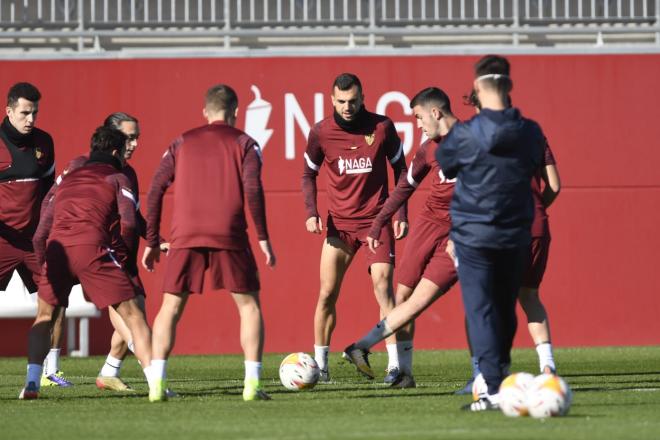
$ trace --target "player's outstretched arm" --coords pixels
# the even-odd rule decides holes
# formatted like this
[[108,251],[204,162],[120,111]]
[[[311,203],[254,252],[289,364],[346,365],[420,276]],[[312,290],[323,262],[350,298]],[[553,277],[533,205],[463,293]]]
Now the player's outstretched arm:
[[276,263],[276,257],[272,248],[271,244],[269,240],[259,240],[259,247],[266,257],[266,264],[270,267],[274,267]]

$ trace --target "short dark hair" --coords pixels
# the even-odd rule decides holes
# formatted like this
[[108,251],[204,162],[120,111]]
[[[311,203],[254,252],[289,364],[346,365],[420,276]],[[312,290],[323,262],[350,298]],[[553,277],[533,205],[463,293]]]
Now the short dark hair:
[[209,88],[205,96],[205,108],[213,112],[224,111],[228,113],[233,113],[238,106],[238,98],[236,93],[230,86],[223,84],[218,84]]
[[7,106],[13,108],[16,106],[19,99],[22,98],[32,102],[37,102],[41,99],[41,95],[38,89],[33,85],[29,83],[25,82],[20,82],[13,85],[9,90],[7,96]]
[[116,112],[109,115],[105,120],[103,125],[107,127],[116,129],[120,130],[122,122],[133,122],[138,124],[138,119],[126,113],[122,112]]
[[359,78],[355,74],[349,73],[342,73],[335,78],[332,89],[333,91],[335,87],[342,91],[350,90],[353,86],[357,86],[359,94],[362,95],[362,85]]
[[505,105],[510,106],[510,101],[509,94],[513,88],[513,83],[510,76],[510,65],[508,60],[502,56],[494,55],[486,55],[479,60],[475,65],[475,78],[490,74],[503,75],[498,78],[486,78],[482,80],[487,84],[498,91]]
[[127,136],[124,133],[117,129],[105,126],[102,126],[97,128],[92,136],[91,141],[90,148],[92,152],[101,152],[110,154],[114,150],[118,150],[122,158],[126,147]]
[[410,103],[410,107],[411,109],[418,105],[422,105],[433,104],[440,108],[443,112],[451,114],[452,113],[450,100],[447,94],[442,90],[436,87],[427,87],[416,94],[412,99]]

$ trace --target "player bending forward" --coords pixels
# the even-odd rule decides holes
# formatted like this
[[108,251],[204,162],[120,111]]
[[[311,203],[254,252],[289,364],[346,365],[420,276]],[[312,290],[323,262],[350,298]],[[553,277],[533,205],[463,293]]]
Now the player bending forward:
[[234,127],[238,105],[238,99],[233,89],[225,85],[217,85],[207,91],[203,113],[209,124],[186,132],[173,142],[164,155],[153,181],[148,195],[147,242],[142,261],[145,268],[151,272],[159,256],[159,233],[163,197],[168,187],[175,181],[171,242],[164,281],[163,302],[154,323],[153,362],[157,382],[149,397],[152,402],[166,400],[166,363],[174,344],[176,326],[184,310],[189,293],[202,293],[205,270],[209,270],[213,289],[226,289],[230,291],[239,311],[241,322],[241,343],[245,357],[245,375],[243,397],[246,401],[271,399],[261,388],[260,378],[264,336],[264,329],[259,300],[260,286],[255,259],[249,245],[244,207],[244,193],[256,227],[260,248],[266,257],[266,265],[275,266],[275,257],[268,237],[264,195],[260,177],[262,162],[259,145],[245,133]]
[[452,112],[449,98],[441,89],[430,87],[419,92],[412,100],[410,105],[419,127],[429,139],[421,145],[408,169],[407,179],[400,182],[376,218],[367,238],[370,249],[374,252],[380,245],[380,230],[390,219],[394,212],[404,204],[427,175],[432,172],[431,190],[422,211],[412,227],[399,269],[395,308],[362,338],[345,349],[344,354],[361,371],[371,372],[371,368],[368,359],[368,350],[381,340],[396,332],[398,357],[400,370],[391,386],[398,388],[411,388],[415,386],[412,370],[414,319],[456,283],[457,275],[452,260],[445,251],[450,229],[449,207],[453,192],[455,179],[447,180],[435,158],[435,150],[442,147],[441,140],[457,121]]
[[[121,316],[133,335],[136,355],[144,369],[150,388],[152,383],[150,372],[151,354],[151,332],[135,298],[136,290],[123,266],[134,235],[135,223],[134,196],[130,189],[130,181],[121,173],[127,136],[117,130],[99,127],[92,136],[90,157],[84,166],[70,173],[57,189],[49,200],[34,237],[34,247],[38,261],[42,266],[42,274],[39,285],[38,313],[29,335],[27,377],[18,399],[34,399],[38,397],[42,363],[48,351],[54,318],[60,308],[67,307],[69,292],[78,279],[86,294],[98,308],[112,307]],[[120,222],[121,238],[111,236],[118,230],[112,226]]]

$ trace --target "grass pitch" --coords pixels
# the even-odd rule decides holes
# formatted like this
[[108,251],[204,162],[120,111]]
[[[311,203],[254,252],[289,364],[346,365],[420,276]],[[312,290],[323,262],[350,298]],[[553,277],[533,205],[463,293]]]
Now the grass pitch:
[[[468,355],[463,351],[420,351],[415,353],[415,373],[418,389],[390,390],[385,385],[360,379],[353,368],[334,353],[329,362],[333,383],[319,385],[311,392],[291,392],[284,389],[277,378],[278,366],[283,354],[267,355],[264,361],[265,386],[273,401],[244,403],[241,398],[243,369],[241,356],[176,356],[168,364],[169,385],[181,395],[165,403],[149,404],[146,384],[134,359],[127,359],[121,375],[138,391],[132,395],[96,390],[94,379],[103,362],[103,358],[63,359],[62,370],[78,385],[69,389],[44,388],[38,401],[18,401],[17,396],[24,381],[25,359],[0,358],[0,439],[221,439],[237,438],[242,439],[439,439],[660,439],[660,347],[628,347],[621,348],[560,349],[555,351],[561,374],[574,391],[573,407],[567,417],[543,420],[507,418],[499,412],[477,413],[460,412],[459,407],[469,401],[469,397],[452,395],[454,391],[463,385],[469,374]],[[537,372],[536,353],[530,349],[514,351],[512,371]],[[374,371],[384,371],[386,353],[374,353],[371,358]]]

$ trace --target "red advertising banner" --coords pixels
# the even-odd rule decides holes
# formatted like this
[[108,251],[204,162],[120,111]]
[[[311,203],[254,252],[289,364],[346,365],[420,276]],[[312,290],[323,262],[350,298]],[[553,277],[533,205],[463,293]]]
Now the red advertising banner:
[[[300,185],[307,134],[314,123],[332,114],[330,95],[333,78],[342,71],[356,73],[362,80],[368,109],[391,117],[401,138],[408,161],[423,139],[409,108],[409,99],[422,88],[434,85],[448,92],[455,114],[464,120],[472,115],[472,109],[462,104],[462,96],[471,90],[475,56],[146,59],[0,62],[0,88],[6,90],[16,81],[30,81],[39,87],[43,95],[37,125],[51,133],[55,139],[58,173],[70,159],[88,150],[90,135],[109,113],[122,110],[140,119],[140,144],[132,162],[138,172],[143,199],[165,148],[181,132],[205,123],[202,114],[204,92],[217,82],[231,85],[239,93],[239,125],[262,145],[269,229],[278,260],[276,269],[267,268],[256,250],[261,275],[267,351],[312,351],[313,317],[319,286],[319,259],[322,237],[307,233]],[[660,55],[589,55],[541,56],[511,56],[514,105],[541,124],[553,148],[564,188],[549,212],[553,241],[541,296],[548,310],[555,346],[660,344],[660,283],[655,275],[660,243],[656,229],[660,221],[660,146],[660,112],[654,104],[660,97],[656,82],[660,75]],[[179,327],[175,353],[207,353],[240,352],[237,311],[226,292],[206,292],[192,297]],[[338,305],[338,319],[331,349],[337,351],[366,332],[379,318],[362,249],[345,278]],[[459,289],[455,287],[419,318],[415,345],[419,348],[462,348],[466,346]],[[0,355],[24,355],[28,320],[1,320],[0,332],[16,335],[0,345]],[[160,306],[160,286],[165,265],[161,262],[154,274],[143,273],[150,322]],[[105,315],[91,322],[92,353],[104,353],[109,345],[110,326]],[[429,191],[424,183],[410,201],[410,217],[415,217]],[[517,345],[531,345],[521,314]],[[325,216],[325,184],[323,171],[319,180],[319,206]],[[170,208],[166,201],[163,232],[167,234]],[[405,239],[397,244],[398,255],[406,244]]]

